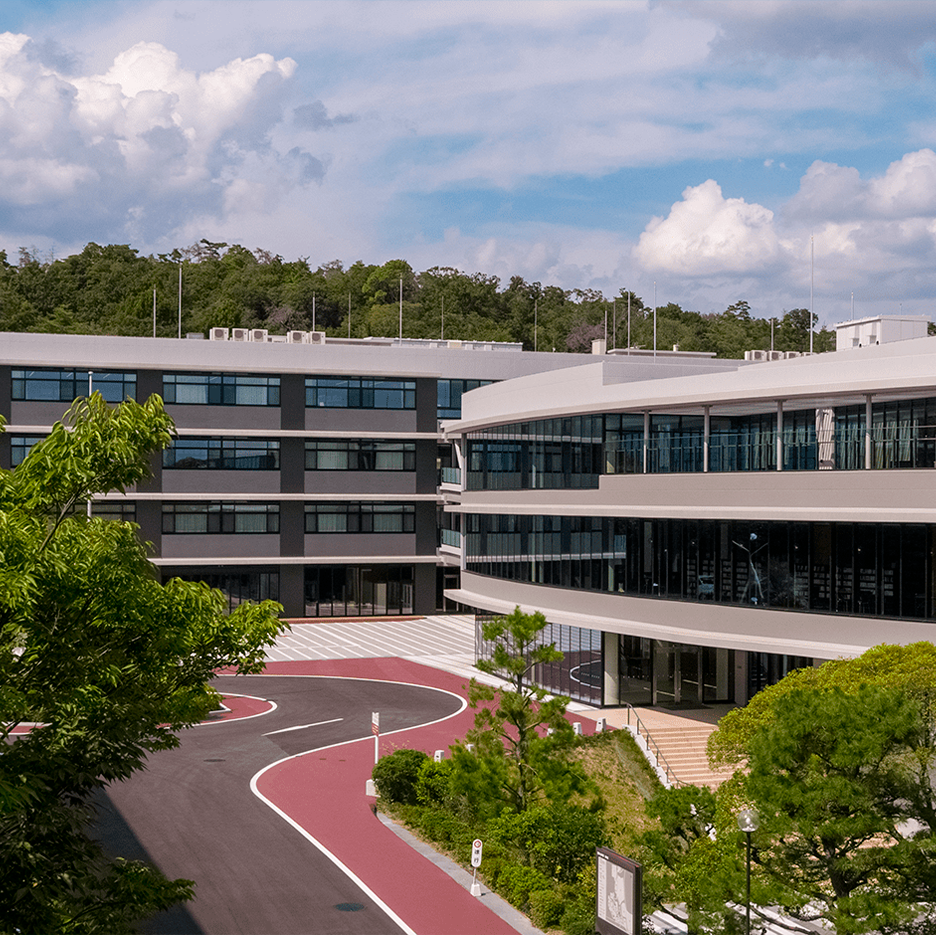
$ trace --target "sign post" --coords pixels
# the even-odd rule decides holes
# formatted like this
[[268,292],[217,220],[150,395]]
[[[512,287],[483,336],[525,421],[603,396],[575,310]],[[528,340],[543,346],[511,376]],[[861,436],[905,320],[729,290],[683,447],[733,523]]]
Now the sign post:
[[378,762],[379,758],[379,732],[380,734],[379,721],[380,716],[378,712],[372,712],[372,732],[375,738],[375,766]]
[[597,884],[596,915],[596,930],[599,935],[640,935],[642,926],[642,868],[640,864],[605,847],[597,848],[596,861]]
[[481,895],[481,888],[476,879],[477,869],[481,865],[483,842],[479,839],[474,839],[472,847],[471,864],[473,868],[473,873],[471,889],[471,895],[478,897]]

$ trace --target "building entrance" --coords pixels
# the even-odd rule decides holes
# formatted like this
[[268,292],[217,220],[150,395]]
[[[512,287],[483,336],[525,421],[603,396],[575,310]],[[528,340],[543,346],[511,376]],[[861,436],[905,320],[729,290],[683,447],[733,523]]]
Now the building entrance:
[[705,704],[731,700],[731,651],[727,650],[654,640],[653,666],[652,704],[666,706],[697,707]]

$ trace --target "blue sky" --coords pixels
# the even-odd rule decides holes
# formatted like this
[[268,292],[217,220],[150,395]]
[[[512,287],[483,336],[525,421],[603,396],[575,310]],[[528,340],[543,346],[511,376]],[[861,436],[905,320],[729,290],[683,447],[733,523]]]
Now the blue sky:
[[763,317],[810,304],[810,256],[815,256],[815,311],[829,324],[857,315],[900,312],[936,317],[936,4],[914,0],[511,0],[342,0],[184,0],[161,2],[4,0],[0,18],[0,244],[13,258],[21,245],[62,257],[89,241],[130,243],[147,254],[209,238],[321,262],[405,258],[418,270],[437,265],[613,294],[623,287],[708,313],[743,298]]

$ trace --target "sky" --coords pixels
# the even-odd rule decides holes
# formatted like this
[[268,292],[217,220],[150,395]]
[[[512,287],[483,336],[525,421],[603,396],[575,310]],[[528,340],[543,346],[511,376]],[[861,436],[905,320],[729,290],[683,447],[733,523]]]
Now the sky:
[[130,244],[144,254],[165,252],[207,238],[320,263],[406,259],[417,271],[440,266],[575,289],[594,289],[611,298],[621,289],[709,314],[744,299],[759,318],[811,306],[824,324],[877,314],[936,315],[936,4],[923,0],[258,0],[3,0],[0,10],[0,245],[14,262],[21,246],[55,258],[78,252],[88,242]]

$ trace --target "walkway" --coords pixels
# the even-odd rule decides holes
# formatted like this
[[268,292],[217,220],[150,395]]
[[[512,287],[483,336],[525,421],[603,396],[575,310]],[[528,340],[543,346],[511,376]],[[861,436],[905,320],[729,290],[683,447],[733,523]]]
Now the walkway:
[[[280,761],[261,771],[253,782],[255,793],[360,882],[400,920],[404,931],[413,935],[536,935],[536,931],[519,912],[505,915],[502,906],[497,913],[490,908],[495,899],[485,887],[481,898],[471,896],[468,890],[374,817],[365,789],[374,761],[374,742],[371,737],[311,751]],[[380,657],[365,659],[341,659],[312,662],[270,662],[265,675],[336,676],[424,685],[461,695],[465,681],[458,676],[399,658]],[[431,756],[437,750],[445,750],[472,726],[474,713],[464,708],[460,713],[437,722],[380,737],[382,755],[397,748],[419,748]],[[235,684],[250,686],[249,679],[230,679]]]

